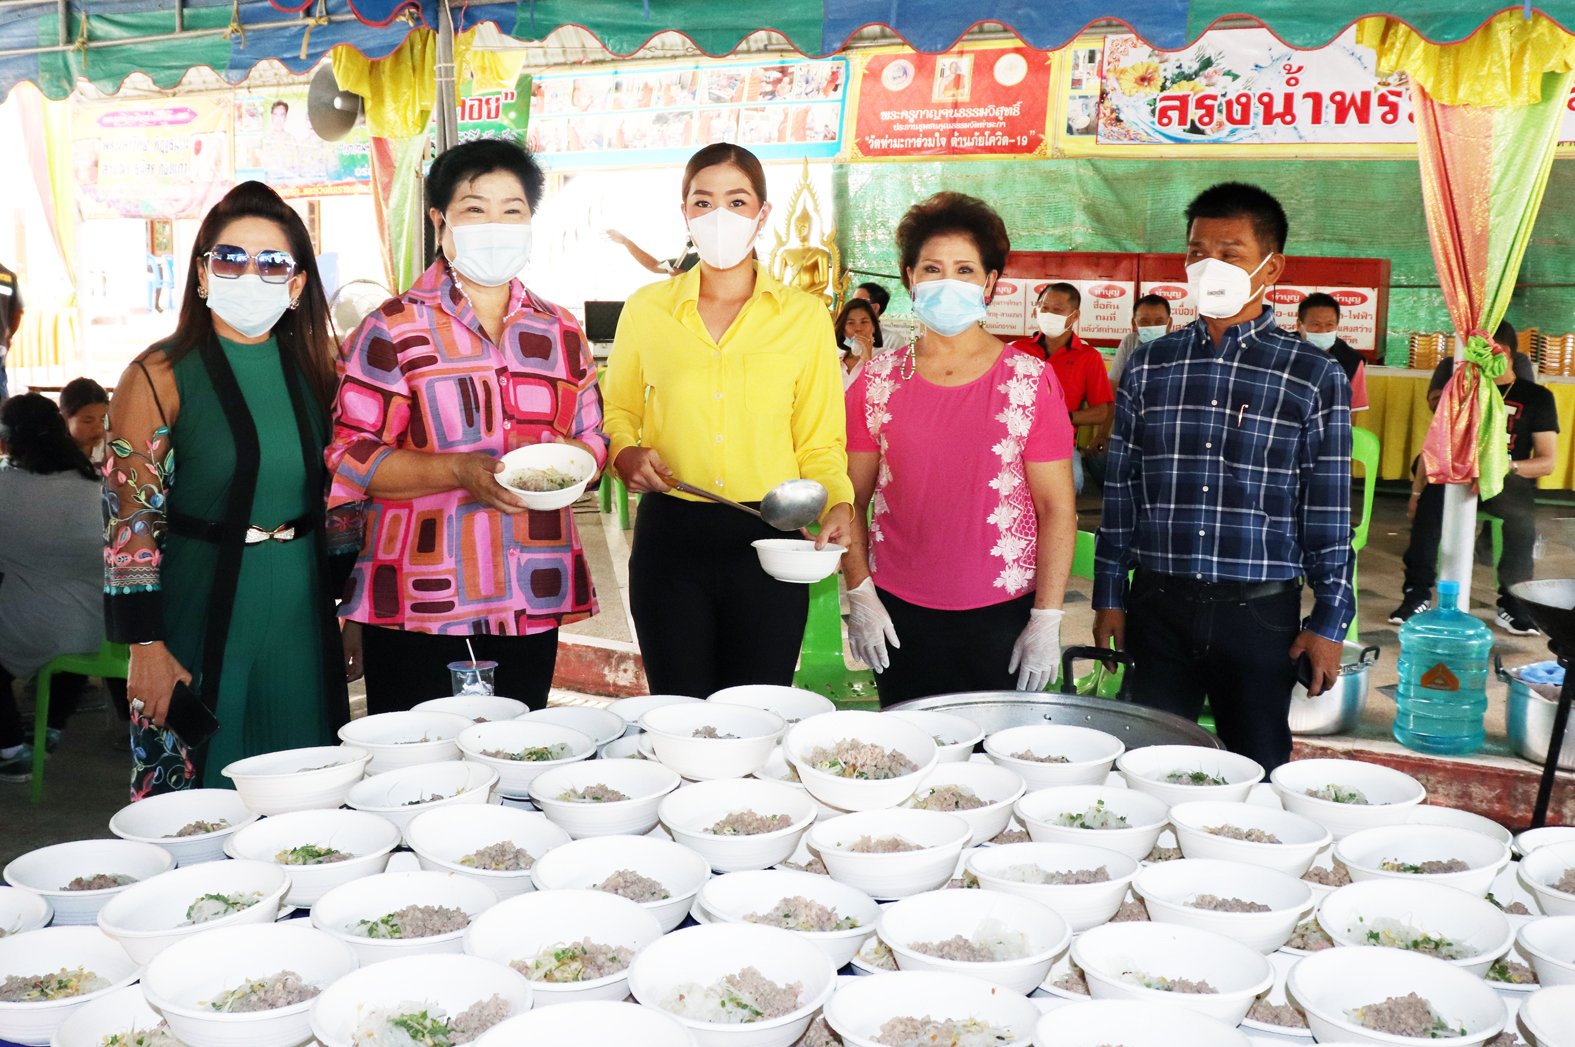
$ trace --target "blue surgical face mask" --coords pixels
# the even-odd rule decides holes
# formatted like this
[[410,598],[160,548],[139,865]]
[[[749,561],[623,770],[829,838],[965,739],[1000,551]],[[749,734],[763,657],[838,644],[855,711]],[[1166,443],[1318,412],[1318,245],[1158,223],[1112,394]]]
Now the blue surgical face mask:
[[946,278],[917,283],[912,287],[913,312],[926,328],[948,337],[957,335],[985,318],[987,309],[982,285],[960,280]]
[[1145,344],[1161,337],[1168,333],[1168,327],[1164,325],[1155,325],[1151,326],[1140,326],[1135,329],[1140,344]]
[[1303,335],[1303,339],[1321,350],[1328,350],[1333,347],[1337,338],[1337,332],[1308,332]]

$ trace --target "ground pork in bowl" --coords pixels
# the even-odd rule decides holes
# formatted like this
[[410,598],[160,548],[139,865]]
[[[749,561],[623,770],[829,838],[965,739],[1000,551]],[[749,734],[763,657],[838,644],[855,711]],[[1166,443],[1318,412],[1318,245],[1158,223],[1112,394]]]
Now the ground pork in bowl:
[[388,1021],[410,1013],[426,1015],[425,1028],[442,1025],[442,1041],[454,1044],[470,1042],[498,1023],[530,1011],[534,997],[530,980],[509,966],[475,956],[444,954],[407,956],[364,967],[340,979],[317,998],[311,1012],[311,1033],[323,1047],[361,1047],[404,1042],[368,1036],[385,1035]]
[[365,812],[335,809],[292,812],[265,818],[239,831],[226,842],[226,852],[236,858],[274,862],[285,867],[291,886],[284,899],[285,905],[312,906],[331,888],[352,880],[383,872],[401,839],[400,829],[385,818]]
[[979,890],[941,890],[913,896],[883,908],[876,930],[893,954],[900,970],[935,971],[967,975],[1027,995],[1043,981],[1056,957],[1065,951],[1072,938],[1071,928],[1057,913],[1039,904],[1004,892]]
[[496,803],[495,791],[500,784],[497,772],[491,768],[466,761],[446,761],[439,763],[415,765],[367,777],[352,787],[346,802],[353,809],[381,816],[404,832],[415,818],[432,809]]
[[1485,896],[1497,875],[1510,863],[1509,845],[1466,829],[1425,825],[1394,825],[1354,833],[1335,842],[1334,857],[1347,868],[1353,881],[1396,879],[1411,883],[1432,883],[1455,887],[1479,897]]
[[132,885],[163,873],[174,867],[174,858],[167,850],[154,844],[120,839],[96,839],[54,844],[24,853],[4,867],[3,878],[7,884],[40,894],[54,910],[53,926],[92,925],[105,903]]
[[1174,923],[1220,934],[1267,955],[1282,947],[1290,937],[1298,923],[1312,911],[1314,903],[1312,888],[1291,875],[1262,867],[1215,860],[1183,859],[1149,866],[1138,873],[1133,882],[1133,891],[1142,898],[1153,921]]
[[184,866],[222,860],[224,856],[224,840],[239,829],[257,820],[259,813],[248,809],[235,789],[190,789],[150,796],[124,807],[111,818],[109,828],[118,838],[156,844],[170,852],[178,865]]
[[221,927],[275,921],[289,885],[285,870],[274,862],[238,860],[194,865],[172,870],[127,888],[99,910],[98,925],[106,933],[115,938],[139,964],[145,964],[177,941]]
[[1152,851],[1168,819],[1168,808],[1162,800],[1132,790],[1098,785],[1053,787],[1030,792],[1017,801],[1014,811],[1035,842],[1083,844],[1108,848],[1141,861]]
[[343,804],[351,787],[364,776],[373,756],[369,751],[352,746],[340,745],[299,748],[257,755],[228,764],[221,772],[233,781],[242,803],[250,810],[265,817],[298,811],[336,808]]
[[491,888],[500,899],[533,890],[529,871],[536,860],[554,848],[570,841],[567,833],[539,814],[494,804],[442,808],[424,812],[411,821],[405,833],[422,869],[451,873],[470,878]]
[[849,980],[840,985],[823,1012],[827,1023],[847,1047],[1017,1047],[1030,1043],[1041,1012],[1024,996],[974,978],[952,973],[905,971]]
[[64,926],[33,930],[0,939],[0,1040],[39,1046],[49,1042],[54,1031],[80,1007],[136,981],[140,967],[114,940],[94,926]]
[[490,887],[456,874],[423,870],[385,873],[355,881],[328,892],[312,909],[312,925],[351,946],[364,965],[404,955],[462,952],[462,935],[472,920],[497,903],[498,897]]
[[1196,801],[1177,804],[1170,809],[1169,817],[1183,855],[1192,859],[1215,859],[1255,865],[1298,877],[1306,873],[1322,850],[1329,846],[1332,838],[1323,826],[1307,817],[1252,803],[1226,803],[1214,801]]
[[1034,1033],[1034,1047],[1220,1047],[1250,1047],[1251,1041],[1241,1032],[1208,1017],[1167,1002],[1123,1000],[1089,1000],[1058,1008],[1040,1019]]
[[718,872],[765,869],[788,858],[815,819],[818,807],[804,790],[788,784],[751,778],[703,782],[669,793],[659,804],[659,820],[676,841],[696,851]]
[[529,711],[527,704],[517,699],[493,695],[475,694],[462,694],[426,700],[412,706],[412,711],[453,713],[465,716],[474,723],[516,719]]
[[1517,875],[1520,883],[1532,893],[1539,909],[1546,915],[1575,915],[1575,840],[1549,844],[1536,848],[1519,863]]
[[1076,933],[1103,924],[1116,914],[1139,867],[1135,858],[1105,848],[1080,844],[1046,844],[1027,842],[976,849],[968,853],[965,868],[986,891],[1002,891],[1044,905],[1061,915]]
[[676,1018],[663,1012],[628,1002],[573,1001],[554,1007],[541,1006],[547,1001],[538,1000],[538,1006],[522,1015],[503,1021],[475,1041],[476,1047],[518,1047],[522,1044],[575,1044],[579,1047],[694,1047],[688,1031]]
[[1034,724],[1008,728],[988,735],[983,742],[984,751],[992,761],[1013,771],[1023,778],[1029,791],[1060,786],[1095,785],[1105,782],[1115,762],[1125,750],[1124,742],[1112,735],[1090,728],[1067,725]]
[[784,752],[810,794],[826,805],[846,811],[871,811],[895,806],[913,795],[926,773],[938,762],[938,747],[933,737],[920,727],[894,716],[864,711],[841,711],[805,720],[789,729],[783,740]]
[[1415,778],[1388,767],[1353,759],[1312,759],[1292,761],[1277,768],[1270,774],[1270,782],[1286,811],[1310,818],[1327,828],[1335,840],[1364,829],[1404,824],[1409,808],[1425,802],[1426,790]]
[[663,706],[646,712],[641,718],[642,742],[648,742],[656,759],[688,779],[697,780],[739,778],[753,773],[763,766],[788,725],[782,717],[767,710],[723,703],[698,702]]
[[1274,981],[1273,969],[1264,954],[1219,934],[1180,925],[1154,922],[1110,923],[1083,933],[1072,943],[1072,959],[1083,971],[1094,999],[1131,999],[1170,1002],[1233,1026],[1240,1022],[1256,997],[1270,988]]
[[1314,1036],[1319,1042],[1334,1041],[1382,1045],[1413,1045],[1420,1039],[1450,1047],[1475,1047],[1488,1041],[1507,1024],[1505,1002],[1480,978],[1442,960],[1396,949],[1331,949],[1305,957],[1290,972],[1287,983],[1288,996],[1304,1010]]
[[939,763],[924,775],[915,794],[904,802],[903,806],[955,814],[968,823],[973,832],[969,846],[976,846],[996,837],[1008,826],[1014,805],[1027,789],[1021,778],[1012,770],[987,762],[961,763]]
[[905,720],[924,730],[933,737],[938,747],[938,760],[940,764],[968,762],[984,735],[984,729],[974,721],[956,714],[924,710],[911,710],[895,709],[884,714]]
[[1115,763],[1115,768],[1130,788],[1153,795],[1169,805],[1200,801],[1245,802],[1252,788],[1265,777],[1263,767],[1249,758],[1221,749],[1199,746],[1177,745],[1155,745],[1125,751]]
[[681,779],[677,772],[659,763],[645,759],[605,758],[567,765],[544,772],[533,782],[532,800],[545,816],[574,839],[610,835],[641,835],[657,826],[660,801],[680,787]]
[[471,725],[459,735],[457,743],[466,762],[483,765],[499,774],[498,795],[514,799],[529,799],[534,778],[550,769],[591,758],[596,754],[596,745],[589,735],[564,725],[520,719]]
[[370,754],[372,759],[365,767],[365,774],[373,775],[416,764],[458,760],[460,756],[457,738],[461,732],[474,724],[474,719],[456,713],[438,712],[396,711],[369,715],[349,722],[339,729],[338,736],[345,745]]
[[838,969],[850,961],[863,943],[873,935],[879,910],[874,900],[863,891],[825,876],[793,870],[776,869],[733,873],[708,880],[698,896],[703,908],[718,920],[731,923],[747,923],[778,927],[798,933],[822,949]]
[[646,836],[609,836],[570,841],[540,858],[532,867],[531,875],[539,892],[566,889],[601,889],[635,901],[656,917],[665,934],[678,926],[688,914],[701,887],[710,876],[710,866],[700,854],[672,841]]
[[952,877],[963,849],[973,835],[967,822],[955,815],[921,810],[894,809],[847,814],[817,823],[805,837],[811,850],[824,862],[833,879],[850,884],[878,899],[895,899],[939,888]]
[[1317,912],[1318,923],[1338,946],[1401,949],[1441,959],[1479,976],[1485,975],[1493,963],[1508,952],[1515,938],[1508,919],[1497,907],[1479,897],[1446,885],[1392,880],[1371,880],[1340,887],[1323,900]]
[[753,684],[725,688],[710,695],[707,700],[714,704],[726,704],[766,710],[782,717],[786,724],[790,726],[803,720],[835,711],[836,706],[829,698],[810,690],[779,685]]

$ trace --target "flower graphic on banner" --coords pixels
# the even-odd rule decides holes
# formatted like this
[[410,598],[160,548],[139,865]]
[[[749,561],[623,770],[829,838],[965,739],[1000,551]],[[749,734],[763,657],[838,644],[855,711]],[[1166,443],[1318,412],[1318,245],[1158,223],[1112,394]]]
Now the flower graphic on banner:
[[1148,61],[1122,68],[1116,72],[1116,79],[1123,93],[1130,95],[1140,95],[1155,94],[1163,84],[1159,62]]

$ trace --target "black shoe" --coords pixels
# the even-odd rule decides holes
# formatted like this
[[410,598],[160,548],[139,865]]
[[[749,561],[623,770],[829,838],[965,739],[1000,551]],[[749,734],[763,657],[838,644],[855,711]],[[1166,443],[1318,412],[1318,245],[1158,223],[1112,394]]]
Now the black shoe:
[[1501,607],[1498,611],[1494,621],[1498,627],[1511,634],[1523,636],[1530,636],[1541,635],[1540,631],[1533,623],[1528,620],[1514,616],[1511,612]]
[[1398,625],[1402,624],[1410,618],[1424,611],[1429,610],[1429,601],[1408,597],[1403,599],[1399,606],[1393,610],[1387,619],[1389,623]]

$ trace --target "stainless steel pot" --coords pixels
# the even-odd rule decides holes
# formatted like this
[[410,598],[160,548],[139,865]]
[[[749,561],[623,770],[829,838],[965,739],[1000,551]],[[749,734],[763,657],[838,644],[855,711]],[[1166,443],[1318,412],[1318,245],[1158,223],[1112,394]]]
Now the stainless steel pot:
[[1367,694],[1370,666],[1377,660],[1380,650],[1377,646],[1365,646],[1347,641],[1343,646],[1341,670],[1334,686],[1316,698],[1309,698],[1305,687],[1298,683],[1293,689],[1289,718],[1291,733],[1302,735],[1325,735],[1351,733],[1360,721]]
[[[1495,673],[1508,687],[1506,709],[1507,733],[1511,745],[1519,756],[1539,765],[1547,760],[1557,702],[1543,697],[1505,670],[1499,658],[1495,655]],[[1575,733],[1565,735],[1560,751],[1558,765],[1560,769],[1575,771]]]

